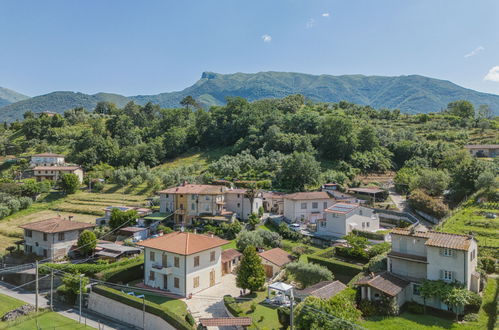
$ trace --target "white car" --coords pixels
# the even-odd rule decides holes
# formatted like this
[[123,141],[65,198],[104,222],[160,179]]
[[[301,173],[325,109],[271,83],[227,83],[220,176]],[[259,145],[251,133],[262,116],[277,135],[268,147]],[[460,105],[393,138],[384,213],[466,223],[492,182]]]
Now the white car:
[[296,223],[293,223],[289,225],[289,228],[294,231],[300,231],[301,227],[300,224]]

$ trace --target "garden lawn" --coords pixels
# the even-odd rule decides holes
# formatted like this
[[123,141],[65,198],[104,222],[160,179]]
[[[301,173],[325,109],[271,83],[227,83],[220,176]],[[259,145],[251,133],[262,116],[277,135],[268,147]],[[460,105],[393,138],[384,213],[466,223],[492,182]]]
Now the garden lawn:
[[39,329],[95,329],[90,326],[85,326],[85,323],[80,324],[76,321],[72,319],[67,318],[55,312],[43,312],[36,317],[29,317],[16,322],[17,321],[6,323],[0,321],[0,329],[21,330],[26,330],[37,329],[37,324]]
[[[245,300],[240,303],[239,304],[243,312],[240,316],[243,317],[249,317],[253,320],[253,325],[248,328],[253,329],[278,329],[282,327],[278,319],[277,307],[261,304],[266,299],[267,295],[267,290],[260,292],[256,292],[251,295],[245,297],[255,297],[250,300]],[[256,303],[256,310],[253,312],[251,312],[250,307],[253,303]]]
[[235,249],[236,249],[236,240],[231,240],[230,243],[228,243],[222,246],[222,250]]
[[26,303],[22,301],[3,294],[0,294],[0,318],[6,313],[12,310],[25,304],[27,304]]
[[181,315],[183,319],[187,313],[187,305],[181,300],[153,294],[147,294],[146,292],[145,296],[147,301],[155,303],[159,305],[163,308],[172,311],[174,314]]
[[470,329],[468,330],[477,329],[487,329],[473,323],[467,324],[458,324],[451,320],[445,319],[430,315],[426,315],[406,313],[403,313],[396,317],[373,317],[361,323],[362,326],[368,329],[396,330],[406,329],[417,330],[427,330],[450,329]]

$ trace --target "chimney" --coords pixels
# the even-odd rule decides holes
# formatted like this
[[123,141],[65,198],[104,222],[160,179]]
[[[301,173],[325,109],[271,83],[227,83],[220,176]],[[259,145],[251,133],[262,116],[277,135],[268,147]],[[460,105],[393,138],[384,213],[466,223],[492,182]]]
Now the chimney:
[[212,239],[214,237],[213,233],[211,233],[210,236]]
[[74,216],[73,215],[69,215],[71,216],[68,216],[69,221],[73,221]]
[[194,234],[197,234],[197,230],[198,229],[194,228]]

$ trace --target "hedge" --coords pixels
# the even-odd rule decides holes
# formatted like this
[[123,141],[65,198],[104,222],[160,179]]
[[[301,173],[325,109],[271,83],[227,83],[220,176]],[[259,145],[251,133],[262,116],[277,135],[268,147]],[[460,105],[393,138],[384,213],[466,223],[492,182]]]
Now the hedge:
[[339,274],[352,277],[358,274],[362,270],[362,266],[346,262],[331,258],[325,258],[315,255],[308,255],[307,258],[308,262],[315,263],[324,266],[330,270],[334,275]]
[[[170,310],[161,308],[158,304],[153,303],[149,301],[145,301],[145,308],[146,312],[150,313],[159,317],[171,325],[176,329],[185,330],[190,329],[188,330],[194,329],[193,325],[192,325],[185,319],[170,311]],[[97,285],[92,288],[92,291],[98,294],[129,306],[134,308],[142,310],[143,306],[143,302],[142,299],[130,296],[119,291],[114,289],[99,285]]]
[[144,273],[143,270],[143,262],[142,258],[141,258],[133,262],[120,265],[116,267],[109,268],[104,270],[100,272],[95,275],[98,279],[105,281],[116,283],[126,283],[143,278]]
[[71,273],[79,273],[84,274],[87,276],[92,276],[97,273],[102,272],[108,270],[114,270],[120,268],[120,270],[143,263],[143,256],[138,256],[133,258],[127,259],[123,259],[114,263],[103,264],[95,263],[83,263],[79,264],[63,263],[64,264],[56,263],[47,263],[40,266],[40,274],[46,274],[50,273],[50,268],[61,271]]
[[373,232],[364,231],[355,229],[353,229],[352,232],[357,235],[363,237],[370,239],[384,241],[384,236],[386,235]]
[[232,316],[236,317],[240,316],[243,312],[241,308],[237,302],[236,302],[235,298],[230,295],[225,295],[223,298],[223,299],[225,306]]

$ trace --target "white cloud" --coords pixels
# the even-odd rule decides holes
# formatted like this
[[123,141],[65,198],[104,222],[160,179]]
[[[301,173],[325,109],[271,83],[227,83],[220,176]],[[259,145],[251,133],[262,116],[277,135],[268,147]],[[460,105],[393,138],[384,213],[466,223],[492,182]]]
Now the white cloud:
[[261,37],[264,42],[266,43],[270,43],[272,41],[272,37],[270,35],[266,34],[263,34],[265,35],[261,35],[263,36]]
[[480,46],[478,47],[469,53],[463,56],[466,58],[468,58],[476,55],[484,50],[484,47]]
[[307,29],[312,28],[314,27],[316,23],[315,19],[311,18],[307,21],[306,26]]
[[499,66],[496,66],[492,67],[484,78],[484,80],[492,81],[497,82],[499,82]]
[[330,17],[330,13],[328,12],[324,12],[324,14],[323,12],[321,16],[324,17],[329,18]]

